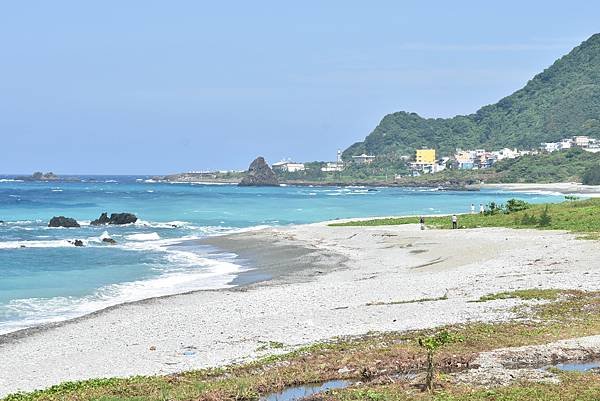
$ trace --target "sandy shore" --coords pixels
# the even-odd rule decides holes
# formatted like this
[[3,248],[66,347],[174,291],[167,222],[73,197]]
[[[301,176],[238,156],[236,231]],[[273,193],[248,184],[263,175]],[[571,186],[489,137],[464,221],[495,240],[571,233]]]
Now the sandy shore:
[[[321,224],[269,229],[211,239],[212,244],[237,253],[244,259],[260,268],[240,278],[241,282],[253,282],[272,275],[273,280],[228,290],[196,292],[123,305],[46,329],[37,329],[0,337],[0,359],[3,363],[0,378],[0,395],[50,386],[64,381],[101,377],[162,374],[236,362],[338,336],[358,335],[373,331],[401,331],[475,320],[488,321],[508,319],[517,300],[501,300],[483,303],[466,302],[485,294],[516,289],[549,288],[596,290],[600,277],[600,251],[596,242],[576,240],[574,235],[561,232],[499,229],[453,230],[419,230],[416,225],[393,226],[377,228],[331,227]],[[287,345],[283,350],[261,350],[269,340]],[[445,296],[445,300],[396,304],[384,304]]]
[[587,197],[600,197],[600,186],[596,185],[585,185],[578,183],[550,183],[546,184],[532,183],[531,184],[525,183],[518,183],[516,184],[486,184],[481,186],[481,188],[501,189],[513,192],[534,192],[557,193],[567,195],[579,195]]

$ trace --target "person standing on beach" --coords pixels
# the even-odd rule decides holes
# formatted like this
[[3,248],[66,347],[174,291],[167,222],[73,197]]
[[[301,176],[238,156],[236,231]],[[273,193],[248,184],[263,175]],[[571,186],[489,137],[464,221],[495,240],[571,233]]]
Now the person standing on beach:
[[456,214],[453,214],[451,218],[452,224],[452,229],[457,229],[457,218]]
[[475,214],[475,205],[472,203],[470,207],[470,210],[471,214]]
[[423,216],[420,216],[419,221],[420,225],[420,229],[423,230],[425,229],[425,220]]
[[480,206],[479,210],[480,214],[484,214],[485,209],[484,208],[483,204],[481,203],[480,202]]

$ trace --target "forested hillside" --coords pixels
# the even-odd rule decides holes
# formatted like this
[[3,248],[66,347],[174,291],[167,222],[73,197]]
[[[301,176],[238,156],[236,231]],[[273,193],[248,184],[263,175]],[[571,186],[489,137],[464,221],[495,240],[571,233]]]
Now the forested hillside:
[[600,34],[595,34],[527,83],[525,87],[491,105],[483,107],[473,114],[446,119],[438,118],[423,118],[415,113],[401,112],[386,115],[370,135],[362,142],[355,143],[344,152],[344,158],[363,153],[379,155],[386,154],[409,154],[419,147],[434,147],[442,154],[448,154],[456,148],[481,148],[494,149],[506,147],[533,148],[541,143],[575,135],[587,135],[600,138]]

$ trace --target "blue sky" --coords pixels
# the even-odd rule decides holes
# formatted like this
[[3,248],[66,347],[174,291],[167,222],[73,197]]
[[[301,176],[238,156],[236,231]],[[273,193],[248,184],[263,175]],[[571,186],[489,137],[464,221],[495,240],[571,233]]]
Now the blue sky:
[[301,161],[334,159],[336,151],[364,138],[387,113],[403,110],[441,117],[472,113],[482,105],[492,103],[523,86],[527,80],[599,30],[600,3],[585,1],[372,1],[148,1],[31,1],[0,2],[0,173],[27,173],[36,170],[51,170],[58,173],[155,174],[202,169],[245,168],[256,155],[264,155],[270,163],[286,157]]

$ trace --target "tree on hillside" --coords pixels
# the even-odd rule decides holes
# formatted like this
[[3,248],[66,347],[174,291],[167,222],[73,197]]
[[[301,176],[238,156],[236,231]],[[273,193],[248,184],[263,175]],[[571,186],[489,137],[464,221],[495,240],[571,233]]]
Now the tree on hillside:
[[587,168],[584,173],[582,179],[583,184],[588,185],[600,185],[600,164],[596,164]]

